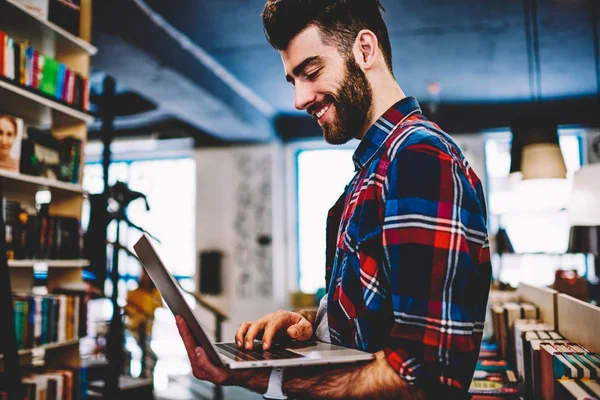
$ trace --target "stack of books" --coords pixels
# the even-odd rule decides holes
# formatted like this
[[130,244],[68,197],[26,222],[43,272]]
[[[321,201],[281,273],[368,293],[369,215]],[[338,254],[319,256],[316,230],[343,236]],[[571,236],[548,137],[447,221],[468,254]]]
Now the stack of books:
[[26,399],[65,400],[72,400],[78,383],[77,371],[68,369],[45,369],[38,372],[31,372],[24,376],[22,380],[24,387]]
[[484,340],[480,351],[479,358],[470,389],[473,399],[485,400],[498,399],[583,399],[587,400],[600,399],[600,355],[572,342],[553,330],[553,326],[537,319],[539,315],[537,306],[527,303],[519,303],[517,299],[509,299],[505,302],[495,302],[490,305],[493,331],[488,340]]
[[472,396],[473,400],[490,400],[499,398],[506,399],[522,399],[524,395],[524,387],[518,380],[514,371],[506,360],[501,359],[498,346],[492,342],[484,341],[482,345],[479,358],[469,391]]
[[85,111],[89,110],[89,81],[81,75],[75,72],[62,63],[50,57],[41,54],[26,42],[17,42],[4,32],[0,31],[0,76],[16,84],[33,89],[55,100],[66,103],[74,107]]
[[79,327],[80,321],[86,321],[81,318],[84,307],[80,307],[80,298],[76,296],[56,295],[41,296],[24,294],[24,295],[13,295],[13,303],[15,318],[15,328],[18,349],[28,349],[37,346],[78,339],[79,335]]
[[598,353],[591,352],[582,346],[574,343],[544,343],[540,345],[539,353],[540,365],[540,386],[541,398],[546,399],[600,399],[600,386],[597,381],[600,376],[600,357]]

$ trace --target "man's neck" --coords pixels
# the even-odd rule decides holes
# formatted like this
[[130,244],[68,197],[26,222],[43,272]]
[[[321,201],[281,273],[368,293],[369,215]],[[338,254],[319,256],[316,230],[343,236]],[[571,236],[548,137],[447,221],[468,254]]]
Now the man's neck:
[[396,81],[390,75],[390,78],[380,82],[375,81],[371,83],[373,92],[373,106],[369,121],[368,120],[358,139],[362,139],[370,127],[391,107],[399,101],[405,98],[406,96]]

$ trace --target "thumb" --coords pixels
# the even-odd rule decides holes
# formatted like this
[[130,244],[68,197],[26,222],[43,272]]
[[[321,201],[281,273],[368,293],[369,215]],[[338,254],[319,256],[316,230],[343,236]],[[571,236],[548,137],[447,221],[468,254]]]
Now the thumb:
[[297,340],[307,340],[312,336],[313,332],[313,328],[311,323],[307,319],[302,318],[298,323],[289,327],[287,331],[290,337]]

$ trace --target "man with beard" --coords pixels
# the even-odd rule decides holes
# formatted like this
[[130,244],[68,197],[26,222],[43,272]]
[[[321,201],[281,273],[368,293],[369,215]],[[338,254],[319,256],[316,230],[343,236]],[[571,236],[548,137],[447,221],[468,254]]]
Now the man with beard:
[[268,0],[263,13],[264,28],[268,40],[281,54],[287,81],[294,85],[296,109],[307,111],[321,126],[326,142],[340,145],[355,137],[361,141],[353,156],[356,174],[328,215],[326,282],[327,293],[317,311],[278,311],[240,326],[235,336],[238,347],[250,349],[261,334],[263,349],[270,349],[277,332],[301,341],[315,336],[320,340],[375,353],[375,360],[366,364],[287,369],[282,377],[264,370],[228,371],[215,367],[193,340],[185,323],[179,316],[177,322],[197,378],[220,384],[244,386],[264,394],[267,384],[282,384],[283,392],[296,397],[325,398],[415,398],[458,399],[466,397],[479,352],[491,275],[490,256],[486,225],[486,209],[482,186],[452,138],[423,116],[416,100],[405,96],[393,76],[390,43],[378,0]]

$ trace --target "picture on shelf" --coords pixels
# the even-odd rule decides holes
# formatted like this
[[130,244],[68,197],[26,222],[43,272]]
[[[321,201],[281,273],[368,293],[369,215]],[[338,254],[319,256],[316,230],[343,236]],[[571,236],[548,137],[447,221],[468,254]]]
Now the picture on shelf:
[[19,171],[21,148],[21,143],[23,135],[23,120],[12,116],[0,113],[0,169],[15,171]]

